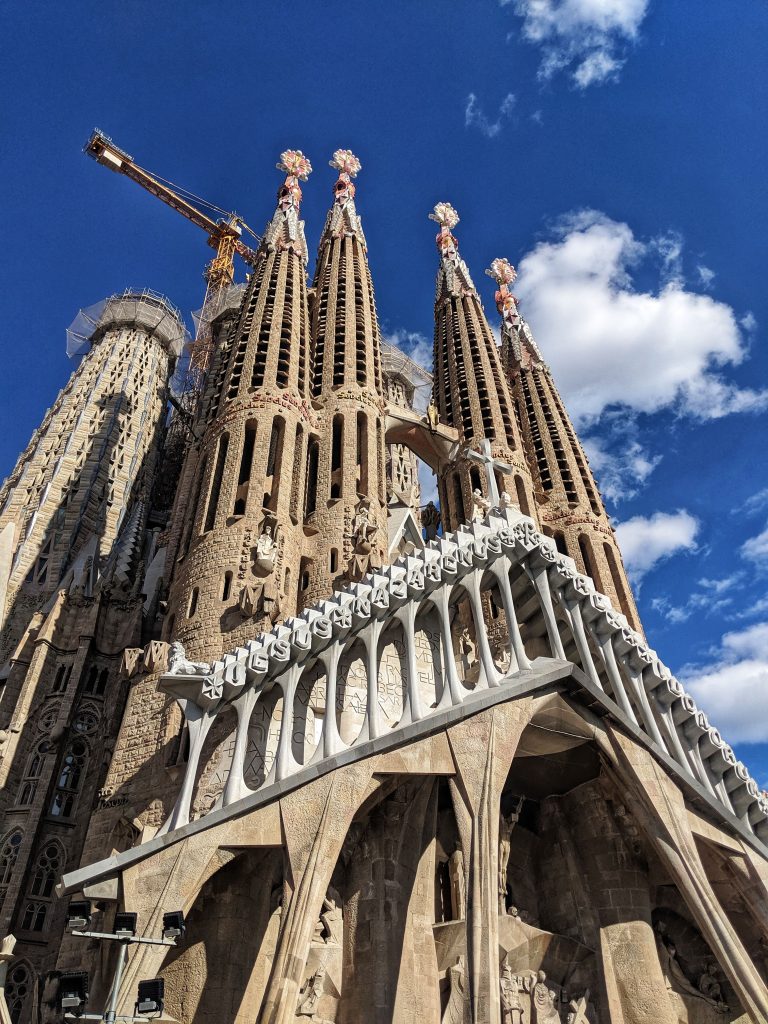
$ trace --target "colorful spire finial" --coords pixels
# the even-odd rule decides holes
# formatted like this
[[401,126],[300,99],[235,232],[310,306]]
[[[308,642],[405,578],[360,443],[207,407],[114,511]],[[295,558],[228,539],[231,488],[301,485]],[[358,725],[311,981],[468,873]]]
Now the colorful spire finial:
[[517,277],[517,273],[515,269],[506,258],[495,258],[485,273],[494,279],[501,286],[513,284]]
[[440,224],[440,230],[436,238],[436,243],[442,260],[448,260],[455,263],[459,260],[457,239],[452,235],[451,230],[459,221],[459,215],[450,203],[441,202],[436,204],[429,218]]
[[440,202],[435,205],[433,212],[429,214],[429,218],[438,223],[442,229],[452,230],[458,224],[460,219],[457,212],[450,203]]
[[508,330],[519,327],[521,322],[517,307],[517,299],[511,292],[509,286],[513,283],[517,276],[516,270],[506,258],[495,258],[485,273],[494,279],[499,286],[495,294],[495,300],[497,308],[502,318],[504,328]]
[[340,149],[335,151],[329,165],[339,171],[339,176],[334,186],[335,203],[339,206],[344,206],[349,200],[354,200],[356,189],[352,179],[357,175],[361,168],[361,163],[351,150],[344,150]]
[[312,169],[309,159],[299,150],[286,150],[281,155],[276,167],[286,175],[285,181],[278,192],[278,207],[285,212],[292,207],[298,212],[302,197],[302,193],[298,180],[306,181]]
[[338,170],[342,174],[346,174],[351,178],[356,176],[359,172],[362,166],[360,161],[351,150],[345,149],[337,149],[328,165]]
[[309,175],[312,171],[312,167],[308,158],[299,150],[286,150],[281,155],[276,167],[290,177],[296,178],[303,181],[307,180]]

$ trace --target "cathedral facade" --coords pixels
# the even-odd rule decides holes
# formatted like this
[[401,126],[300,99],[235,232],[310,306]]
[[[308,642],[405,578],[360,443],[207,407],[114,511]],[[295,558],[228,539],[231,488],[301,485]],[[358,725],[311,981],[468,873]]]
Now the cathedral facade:
[[[167,419],[169,384],[186,339],[181,317],[167,300],[148,291],[111,297],[100,308],[77,367],[0,492],[0,915],[16,946],[0,963],[11,1024],[61,1021],[67,983],[85,971],[90,1014],[114,1003],[118,1017],[133,1015],[138,981],[162,979],[166,1019],[191,1024],[407,1024],[718,1024],[768,1020],[768,803],[743,764],[646,641],[619,548],[594,476],[548,367],[511,291],[516,272],[503,257],[490,262],[499,320],[489,318],[453,232],[460,218],[448,202],[434,207],[438,250],[432,375],[382,339],[356,191],[357,157],[340,149],[330,162],[337,176],[310,283],[301,187],[312,167],[299,150],[280,155],[284,179],[246,287],[230,289],[213,323],[214,353],[192,411]],[[91,900],[93,931],[113,933],[117,914],[136,913],[138,937],[159,939],[167,911],[186,915],[175,941],[133,943],[116,979],[117,944],[71,934],[66,922],[71,901]],[[440,507],[420,499],[418,459],[436,473]]]

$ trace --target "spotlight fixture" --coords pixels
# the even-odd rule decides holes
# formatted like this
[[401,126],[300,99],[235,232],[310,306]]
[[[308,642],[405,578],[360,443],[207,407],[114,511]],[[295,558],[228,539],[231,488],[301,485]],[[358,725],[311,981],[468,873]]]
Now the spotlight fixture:
[[91,902],[87,900],[73,900],[68,904],[66,926],[68,930],[83,930],[88,928],[90,924],[92,915]]
[[136,934],[137,914],[134,912],[116,912],[113,926],[115,935],[121,938],[127,938],[132,937]]
[[164,1004],[164,978],[156,978],[149,980],[141,980],[138,985],[138,997],[135,1006],[135,1013],[145,1016],[162,1015]]
[[73,972],[62,974],[59,981],[58,998],[58,1004],[61,1011],[74,1016],[79,1016],[83,1011],[88,998],[88,987],[89,981],[87,972]]
[[163,914],[162,935],[164,939],[177,939],[183,935],[185,930],[184,912],[178,911],[173,912],[166,912]]

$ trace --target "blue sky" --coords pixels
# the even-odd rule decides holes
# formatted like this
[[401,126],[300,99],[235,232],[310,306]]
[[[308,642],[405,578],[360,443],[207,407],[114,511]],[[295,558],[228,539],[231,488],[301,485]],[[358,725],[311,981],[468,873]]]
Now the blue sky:
[[364,220],[384,333],[421,357],[431,349],[435,230],[426,217],[436,200],[450,200],[462,216],[456,233],[493,322],[492,284],[482,272],[495,256],[507,256],[521,270],[515,291],[589,448],[634,577],[648,637],[764,785],[768,785],[768,480],[765,457],[768,415],[767,294],[764,281],[768,212],[765,186],[768,7],[760,0],[721,5],[665,0],[454,0],[334,5],[327,3],[69,3],[4,4],[0,151],[6,254],[0,309],[5,376],[0,474],[6,474],[72,368],[64,353],[64,330],[78,309],[128,285],[162,290],[188,315],[202,303],[202,268],[211,254],[201,233],[128,181],[99,168],[80,151],[95,124],[147,167],[264,227],[280,180],[274,163],[284,147],[301,148],[314,163],[303,206],[312,250],[331,199],[333,149],[349,146],[362,160],[357,206]]

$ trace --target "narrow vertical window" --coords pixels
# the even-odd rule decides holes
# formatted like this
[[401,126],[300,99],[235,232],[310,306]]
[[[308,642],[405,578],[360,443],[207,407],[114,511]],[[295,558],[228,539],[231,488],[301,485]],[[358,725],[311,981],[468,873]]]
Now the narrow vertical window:
[[273,422],[271,431],[266,473],[266,483],[263,504],[265,508],[276,511],[278,503],[280,486],[280,474],[283,450],[285,426],[285,420],[281,417],[276,417]]
[[190,618],[194,617],[197,610],[199,597],[199,588],[194,587],[190,595],[187,617]]
[[331,473],[330,494],[330,499],[341,498],[343,478],[343,462],[342,458],[343,446],[343,430],[344,422],[341,414],[333,417],[332,428]]
[[307,468],[306,501],[305,499],[305,515],[308,516],[315,512],[317,504],[317,488],[319,453],[319,443],[317,438],[311,438],[308,445]]
[[608,542],[604,542],[604,550],[609,569],[618,601],[620,606],[620,610],[630,619],[629,602],[627,593],[614,550]]
[[516,475],[515,478],[515,485],[518,502],[521,512],[525,515],[530,516],[531,512],[523,480],[520,476]]
[[357,493],[368,496],[369,484],[368,461],[368,422],[365,413],[358,412],[356,421],[357,429]]
[[248,421],[245,426],[243,444],[238,479],[238,485],[233,508],[233,515],[241,515],[245,513],[250,482],[256,434],[256,421]]
[[227,571],[224,575],[224,580],[222,590],[222,601],[226,601],[229,599],[231,592],[231,588],[233,575],[231,571]]
[[71,742],[64,755],[57,780],[49,812],[53,817],[71,818],[73,813],[77,798],[87,765],[88,753],[88,747],[82,739],[76,739]]
[[216,516],[223,478],[228,449],[229,435],[225,433],[219,439],[217,455],[204,523],[204,532],[209,532],[215,524]]

